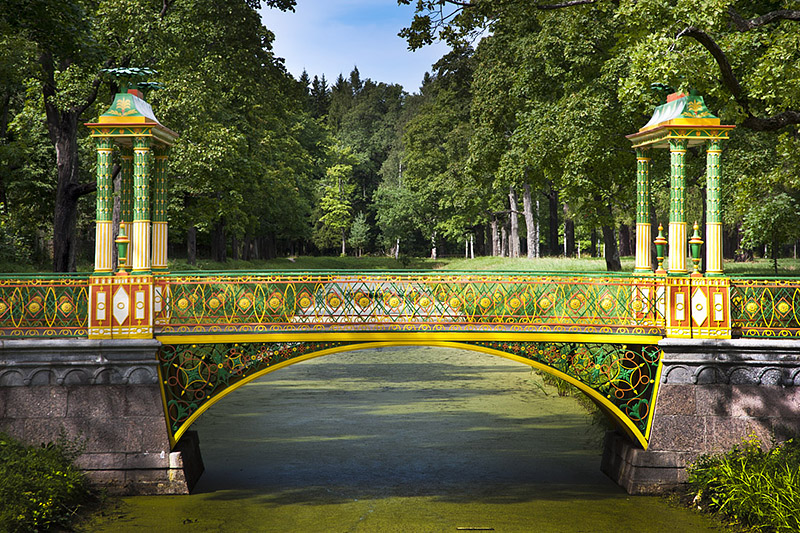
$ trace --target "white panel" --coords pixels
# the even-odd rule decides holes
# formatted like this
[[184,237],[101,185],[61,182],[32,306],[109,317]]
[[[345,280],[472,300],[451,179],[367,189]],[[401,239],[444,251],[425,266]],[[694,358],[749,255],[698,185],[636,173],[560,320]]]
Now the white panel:
[[713,297],[714,313],[714,320],[719,322],[724,321],[724,309],[723,294],[719,293],[715,293]]
[[107,308],[106,293],[104,292],[97,292],[96,317],[96,321],[100,322],[106,320],[106,306]]
[[120,325],[128,318],[130,311],[130,302],[128,293],[125,291],[124,287],[119,287],[115,293],[113,299],[113,315],[118,325]]
[[145,307],[145,291],[135,291],[135,318],[138,320],[143,320],[146,318]]
[[684,293],[680,292],[675,294],[675,317],[677,321],[681,321],[685,320],[685,297]]

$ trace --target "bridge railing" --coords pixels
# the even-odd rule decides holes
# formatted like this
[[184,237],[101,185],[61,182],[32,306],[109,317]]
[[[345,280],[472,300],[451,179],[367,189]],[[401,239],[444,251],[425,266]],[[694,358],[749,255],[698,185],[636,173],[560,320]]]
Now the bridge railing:
[[0,337],[20,338],[43,337],[83,337],[87,336],[88,314],[88,300],[89,274],[44,275],[40,274],[16,275],[0,275]]
[[627,276],[520,273],[410,272],[371,273],[339,271],[333,272],[275,273],[234,273],[174,274],[158,279],[164,304],[156,319],[157,331],[162,334],[226,333],[320,330],[324,328],[339,331],[479,331],[506,330],[595,333],[662,334],[664,326],[664,301],[655,279]]
[[800,338],[800,278],[731,278],[730,283],[731,316],[733,329],[742,337],[781,338]]

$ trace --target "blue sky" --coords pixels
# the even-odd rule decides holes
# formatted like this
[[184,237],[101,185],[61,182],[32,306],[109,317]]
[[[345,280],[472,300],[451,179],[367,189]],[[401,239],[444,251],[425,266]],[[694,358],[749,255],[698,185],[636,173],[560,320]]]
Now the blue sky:
[[409,24],[413,17],[413,6],[398,6],[396,0],[299,0],[294,13],[265,8],[261,12],[264,25],[276,34],[274,50],[277,56],[284,58],[289,71],[297,78],[306,69],[311,77],[323,74],[332,83],[341,72],[346,77],[356,65],[362,77],[388,83],[400,83],[407,92],[417,92],[425,72],[431,70],[431,65],[447,52],[447,47],[439,43],[414,52],[408,52],[406,42],[396,35],[401,29]]

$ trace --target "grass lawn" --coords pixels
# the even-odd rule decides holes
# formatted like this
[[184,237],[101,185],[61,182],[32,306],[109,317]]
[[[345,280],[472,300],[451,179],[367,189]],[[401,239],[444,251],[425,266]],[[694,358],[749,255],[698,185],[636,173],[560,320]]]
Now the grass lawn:
[[[173,272],[186,271],[243,270],[249,271],[318,270],[354,270],[359,271],[376,270],[437,270],[460,271],[584,272],[606,272],[605,260],[601,258],[571,258],[547,257],[536,259],[495,257],[489,256],[472,259],[454,258],[444,258],[434,261],[427,258],[408,258],[403,261],[397,261],[389,257],[376,256],[362,257],[320,257],[302,256],[291,259],[281,258],[264,261],[230,261],[223,263],[200,260],[194,268],[183,260],[170,261],[170,267]],[[751,262],[741,263],[725,261],[724,268],[727,274],[734,276],[756,276],[775,277],[771,259],[757,259]],[[800,260],[782,258],[779,262],[778,276],[800,277]],[[634,269],[634,257],[622,257],[622,273],[630,273]]]
[[[285,257],[264,261],[250,261],[232,260],[222,263],[199,259],[196,266],[189,265],[184,259],[170,260],[169,267],[172,272],[205,271],[237,271],[338,270],[373,271],[406,270],[487,271],[519,272],[605,272],[605,261],[601,258],[571,258],[547,257],[536,259],[521,258],[517,259],[487,256],[473,259],[453,258],[444,258],[434,261],[427,258],[404,258],[398,261],[386,256],[348,257],[322,257],[303,256],[290,259]],[[757,259],[751,262],[739,263],[725,260],[724,269],[727,274],[733,276],[754,276],[775,277],[772,261],[768,259]],[[0,261],[0,272],[11,273],[48,273],[47,266],[4,262]],[[779,260],[778,277],[800,277],[800,260],[787,258]],[[631,273],[634,267],[634,257],[622,257],[622,273]],[[90,263],[79,266],[81,272],[91,271]]]

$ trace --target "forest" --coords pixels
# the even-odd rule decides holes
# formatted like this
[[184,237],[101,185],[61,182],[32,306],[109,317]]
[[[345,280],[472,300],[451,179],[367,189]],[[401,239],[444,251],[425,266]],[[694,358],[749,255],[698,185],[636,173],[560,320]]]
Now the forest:
[[[519,257],[603,255],[608,270],[620,270],[620,257],[634,254],[636,157],[627,138],[646,123],[667,92],[696,90],[725,124],[736,125],[722,155],[722,207],[726,258],[795,253],[800,227],[800,2],[791,0],[396,0],[415,7],[416,14],[401,33],[411,52],[436,40],[446,41],[450,51],[431,66],[417,93],[354,70],[331,81],[313,72],[294,77],[273,51],[274,34],[262,24],[259,9],[293,10],[301,0],[0,0],[0,262],[36,263],[63,273],[91,263],[94,250],[95,147],[83,123],[93,121],[106,110],[119,86],[107,69],[139,66],[153,70],[148,98],[160,122],[181,135],[169,157],[170,257],[252,260],[294,255],[497,256]],[[705,152],[693,147],[686,161],[688,220],[705,221]],[[663,152],[652,159],[650,224],[667,224],[669,198],[669,155]]]

